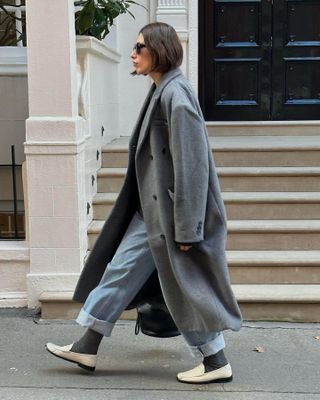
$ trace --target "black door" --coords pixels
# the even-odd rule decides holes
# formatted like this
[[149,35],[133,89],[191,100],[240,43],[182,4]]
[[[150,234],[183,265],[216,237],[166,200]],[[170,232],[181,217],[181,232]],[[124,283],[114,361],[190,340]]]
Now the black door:
[[320,0],[232,0],[207,0],[199,2],[199,90],[200,100],[206,120],[283,120],[320,119]]

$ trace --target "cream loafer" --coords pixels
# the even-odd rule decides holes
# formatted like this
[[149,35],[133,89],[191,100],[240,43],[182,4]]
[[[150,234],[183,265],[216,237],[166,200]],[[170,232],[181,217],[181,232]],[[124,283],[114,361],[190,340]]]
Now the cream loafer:
[[182,372],[177,374],[177,378],[180,382],[191,383],[195,383],[226,382],[232,381],[232,372],[230,364],[228,364],[218,369],[209,372],[205,372],[205,367],[203,363],[194,368],[188,371]]
[[52,343],[47,343],[45,346],[48,351],[55,356],[74,363],[83,368],[90,371],[94,371],[95,369],[97,357],[96,355],[84,354],[74,352],[70,351],[72,347],[72,344],[64,346],[58,346]]

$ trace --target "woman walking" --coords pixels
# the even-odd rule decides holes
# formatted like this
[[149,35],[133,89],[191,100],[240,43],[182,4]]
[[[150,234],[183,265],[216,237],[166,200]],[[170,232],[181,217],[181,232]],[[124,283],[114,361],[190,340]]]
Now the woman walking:
[[52,354],[90,370],[95,369],[98,348],[103,336],[110,336],[116,321],[156,269],[165,303],[176,325],[192,351],[202,354],[203,362],[191,370],[177,374],[177,379],[182,382],[202,383],[228,381],[232,380],[232,370],[223,352],[225,345],[222,331],[228,329],[239,330],[242,322],[240,311],[230,285],[225,249],[227,232],[226,215],[204,121],[199,104],[189,83],[180,70],[183,54],[182,47],[175,30],[169,25],[162,23],[153,23],[142,27],[131,55],[134,68],[133,74],[150,76],[153,82],[134,128],[129,145],[129,161],[125,181],[113,209],[100,234],[82,272],[73,299],[84,303],[77,319],[78,323],[88,329],[76,343],[62,347],[48,342],[47,349]]

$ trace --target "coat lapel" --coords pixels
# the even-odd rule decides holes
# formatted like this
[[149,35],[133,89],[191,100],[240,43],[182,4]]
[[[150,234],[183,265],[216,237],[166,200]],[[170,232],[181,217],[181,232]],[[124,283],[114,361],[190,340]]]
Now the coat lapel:
[[[159,85],[156,88],[151,94],[152,96],[150,101],[150,92],[146,99],[150,102],[148,107],[145,101],[142,111],[139,116],[139,120],[143,119],[139,135],[139,141],[137,147],[136,158],[141,148],[143,143],[147,136],[149,132],[149,127],[152,117],[153,112],[155,111],[158,100],[160,97],[163,90],[171,80],[177,76],[182,74],[181,70],[178,68],[169,71],[163,75]],[[138,123],[134,129],[138,129],[139,125]],[[154,83],[151,87],[155,87]]]
[[154,83],[150,88],[142,107],[140,111],[136,122],[133,129],[131,138],[130,143],[137,143],[139,137],[139,133],[141,129],[141,126],[149,104],[156,87]]

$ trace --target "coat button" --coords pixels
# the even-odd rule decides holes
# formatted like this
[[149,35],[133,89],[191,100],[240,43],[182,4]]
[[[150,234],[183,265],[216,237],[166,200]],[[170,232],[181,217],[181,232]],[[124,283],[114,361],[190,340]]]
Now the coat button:
[[157,200],[157,196],[155,195],[153,195],[154,200]]
[[166,152],[166,148],[163,148],[162,151],[163,154],[167,153]]
[[153,155],[152,154],[149,156],[152,161],[153,159]]
[[161,239],[165,240],[165,237],[162,233],[160,236]]

